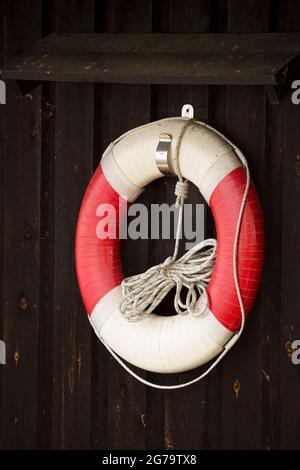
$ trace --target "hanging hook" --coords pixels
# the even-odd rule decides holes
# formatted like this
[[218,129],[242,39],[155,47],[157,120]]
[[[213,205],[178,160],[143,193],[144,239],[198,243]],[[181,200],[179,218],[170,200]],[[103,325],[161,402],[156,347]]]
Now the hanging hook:
[[191,119],[195,118],[194,117],[194,109],[192,105],[190,104],[186,104],[182,107],[181,116],[181,117]]

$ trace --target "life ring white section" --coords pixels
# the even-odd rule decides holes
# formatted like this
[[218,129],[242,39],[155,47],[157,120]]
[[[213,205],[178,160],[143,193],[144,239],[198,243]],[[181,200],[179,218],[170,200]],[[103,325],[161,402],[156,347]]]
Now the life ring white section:
[[140,195],[144,188],[142,188],[131,182],[118,166],[114,158],[112,149],[109,149],[103,156],[101,162],[102,169],[106,179],[110,184],[113,189],[121,196],[131,202],[135,201],[138,196]]
[[[234,169],[241,166],[241,162],[236,155],[232,146],[215,130],[200,122],[192,121],[184,132],[180,143],[179,158],[179,165],[182,176],[196,185],[207,202],[218,183]],[[135,129],[122,136],[109,147],[106,157],[113,160],[119,173],[123,175],[135,187],[142,188],[155,179],[163,176],[158,169],[156,164],[155,153],[160,133],[169,133],[172,137],[170,152],[170,162],[174,169],[173,161],[177,158],[177,145],[183,129],[187,124],[187,120],[180,118],[167,118]],[[122,184],[118,187],[114,179],[104,171],[116,192],[123,191]]]
[[233,334],[222,325],[208,309],[199,317],[177,315],[169,317],[164,317],[152,314],[140,322],[130,322],[124,318],[120,312],[120,305],[122,298],[121,286],[117,286],[102,298],[95,307],[90,317],[90,321],[98,337],[110,346],[121,357],[135,366],[154,372],[169,373],[182,372],[204,364],[220,353]]

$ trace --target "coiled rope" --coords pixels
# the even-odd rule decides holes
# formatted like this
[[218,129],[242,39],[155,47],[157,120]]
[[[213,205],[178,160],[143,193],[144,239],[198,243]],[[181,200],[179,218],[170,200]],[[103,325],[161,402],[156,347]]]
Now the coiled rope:
[[[174,306],[176,313],[183,315],[188,314],[195,316],[201,315],[204,312],[207,302],[202,304],[204,308],[196,309],[196,302],[202,294],[208,301],[206,287],[210,280],[216,257],[216,239],[210,239],[204,240],[193,247],[178,260],[177,258],[182,232],[182,224],[184,201],[188,196],[188,181],[178,181],[176,185],[175,192],[177,198],[176,207],[179,207],[179,214],[176,235],[176,241],[173,256],[168,257],[163,263],[153,266],[144,273],[132,276],[123,280],[122,285],[123,300],[120,308],[121,312],[126,319],[130,321],[139,321],[151,314],[169,292],[172,288],[176,287],[176,292],[174,298]],[[182,299],[182,291],[183,287],[187,288],[185,303]]]
[[[191,314],[195,316],[201,315],[206,309],[208,298],[206,287],[211,277],[216,255],[216,249],[217,243],[215,239],[207,239],[193,247],[178,260],[177,258],[182,231],[182,224],[184,201],[188,196],[188,181],[183,179],[180,171],[178,158],[181,141],[185,130],[194,122],[190,119],[182,130],[177,142],[175,160],[175,171],[178,177],[178,181],[175,188],[176,204],[179,209],[178,223],[176,233],[176,238],[173,256],[168,258],[162,263],[149,269],[144,273],[129,277],[122,281],[123,300],[120,307],[122,315],[129,321],[140,321],[153,312],[156,307],[173,287],[177,287],[174,302],[175,311],[179,314]],[[100,338],[106,348],[123,368],[138,381],[153,388],[167,390],[184,388],[201,380],[213,370],[239,339],[243,331],[245,323],[245,311],[238,278],[237,259],[237,250],[241,224],[250,185],[250,174],[247,160],[238,148],[219,132],[204,124],[223,138],[234,150],[246,170],[246,183],[237,223],[233,249],[233,271],[236,290],[241,312],[241,325],[239,331],[233,335],[229,341],[225,344],[224,349],[204,373],[189,381],[175,385],[161,385],[148,381],[133,371],[112,349],[104,340]],[[188,288],[185,303],[181,298],[182,287]],[[196,303],[200,296],[204,296],[201,309],[196,309]]]

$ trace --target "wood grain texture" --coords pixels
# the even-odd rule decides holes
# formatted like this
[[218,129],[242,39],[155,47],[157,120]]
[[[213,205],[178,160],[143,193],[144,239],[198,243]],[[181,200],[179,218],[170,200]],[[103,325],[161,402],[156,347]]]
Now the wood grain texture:
[[[21,56],[4,68],[3,72],[5,79],[89,82],[180,84],[215,84],[256,85],[263,84],[276,85],[280,92],[292,74],[299,72],[300,62],[300,38],[299,34],[218,34],[129,34],[129,23],[124,21],[122,29],[128,34],[55,34],[46,38],[26,54]],[[197,13],[195,8],[182,11],[174,6],[174,12],[191,15],[192,11]],[[199,22],[198,29],[208,23],[206,14]],[[237,19],[237,30],[244,27]],[[257,21],[265,21],[265,17],[258,16]],[[245,22],[245,29],[252,25]],[[260,14],[264,3],[256,13]],[[166,18],[161,24],[164,30]],[[234,20],[232,26],[232,32],[235,27]]]
[[[261,297],[259,294],[246,325],[244,334],[238,343],[223,362],[223,448],[228,449],[236,448],[241,449],[250,448],[258,450],[261,446],[261,428],[262,424],[261,417],[262,398],[261,387],[262,380],[266,380],[262,371],[262,354],[260,346],[262,342],[262,320]],[[225,125],[226,135],[244,152],[249,163],[251,175],[261,197],[263,197],[264,181],[265,128],[265,114],[266,98],[264,88],[249,87],[245,90],[241,87],[227,87]],[[228,14],[227,25],[228,31],[241,31],[254,32],[268,29],[268,4],[264,1],[264,8],[260,9],[254,24],[250,23],[248,17],[257,14],[253,2],[250,0],[243,3],[243,9],[238,1],[230,1],[228,5]],[[237,397],[234,391],[234,384],[236,380],[240,385],[240,390]]]
[[[4,211],[5,193],[4,189],[5,171],[5,154],[6,142],[5,138],[6,132],[6,110],[4,105],[0,105],[0,215],[0,267],[0,305],[3,306],[3,270],[2,268],[4,264],[4,239],[5,237],[4,232],[5,226]],[[4,48],[4,44],[6,43],[5,38],[4,4],[2,1],[0,4],[0,68],[1,71],[6,62],[6,56]],[[2,314],[0,317],[0,338],[3,339],[3,327]],[[2,374],[0,371],[0,404],[2,401],[1,397],[2,393]]]
[[54,196],[55,192],[55,143],[56,88],[54,84],[44,84],[41,88],[42,100],[41,104],[42,144],[41,148],[42,154],[40,192],[41,203],[40,236],[40,285],[39,346],[38,353],[39,357],[38,372],[38,406],[37,429],[37,446],[41,449],[50,449],[52,440],[52,415],[53,381],[52,373],[53,367],[53,310],[54,300],[53,296],[55,253],[55,200]]
[[[113,358],[109,357],[108,376],[108,399],[106,413],[106,429],[99,429],[98,440],[103,445],[104,434],[107,433],[106,444],[110,449],[145,449],[145,440],[147,421],[145,387],[139,383],[120,368]],[[141,85],[120,85],[106,84],[96,86],[95,127],[95,141],[98,154],[96,163],[98,163],[100,156],[110,142],[129,129],[143,124],[150,121],[150,87]],[[133,33],[151,31],[152,19],[152,2],[148,0],[141,2],[137,0],[131,1],[130,9],[124,2],[117,0],[103,2],[98,8],[97,15],[99,19],[98,27],[106,32]],[[148,267],[147,242],[142,240],[133,241],[128,239],[122,245],[122,261],[126,275],[144,271]],[[104,392],[102,387],[103,371],[98,374],[97,389],[99,393],[98,413],[103,419],[104,413],[102,397]],[[99,352],[95,360],[101,361],[105,353],[107,362],[107,352],[103,353],[103,347],[100,343],[96,348]],[[143,194],[140,202],[146,202],[147,194]],[[140,375],[145,375],[142,371]]]
[[[6,116],[5,107],[2,105],[0,105],[0,215],[0,276],[0,305],[3,306],[3,272],[2,268],[4,259],[4,184],[5,162],[5,145],[6,123]],[[0,44],[5,45],[5,24],[3,19],[4,17],[4,5],[2,1],[0,4]],[[0,49],[0,70],[2,69],[6,61],[6,56],[3,46]],[[0,338],[3,338],[2,331],[2,321],[0,321]],[[0,373],[0,404],[1,402],[1,380],[2,376]]]
[[266,141],[264,175],[264,184],[265,190],[262,195],[262,205],[264,213],[265,233],[266,244],[265,249],[265,266],[261,290],[262,332],[262,354],[263,366],[261,371],[262,375],[262,449],[278,449],[280,445],[281,428],[280,423],[280,352],[281,348],[280,341],[280,311],[279,307],[281,303],[281,278],[282,256],[281,248],[282,226],[282,174],[284,130],[284,104],[272,104],[267,100],[266,111]]
[[[4,199],[3,230],[4,235],[3,272],[2,334],[7,347],[7,364],[1,367],[1,428],[0,433],[1,448],[13,449],[18,448],[29,449],[36,446],[37,388],[39,298],[39,248],[40,226],[40,201],[39,197],[40,181],[40,91],[36,90],[29,96],[21,97],[17,95],[14,87],[9,85],[7,89],[6,120],[6,129],[4,139],[4,153],[0,156],[5,166],[3,182]],[[16,2],[6,2],[2,4],[3,11],[5,60],[10,60],[40,39],[40,7],[39,2],[24,1],[21,6]],[[29,7],[33,7],[33,12],[29,12]]]
[[[283,128],[282,163],[282,192],[281,203],[282,211],[281,228],[281,252],[282,256],[281,273],[281,303],[278,308],[280,312],[280,366],[279,372],[280,390],[280,421],[277,425],[281,433],[281,449],[299,449],[300,435],[300,406],[297,397],[300,381],[300,368],[292,363],[288,346],[294,340],[300,338],[299,306],[300,305],[299,282],[300,252],[299,248],[300,232],[299,207],[300,195],[300,179],[297,175],[297,168],[299,156],[299,145],[300,105],[294,105],[289,97],[285,101],[283,110],[284,116]],[[279,0],[278,9],[274,18],[274,27],[280,31],[294,31],[299,29],[300,19],[299,3],[293,0],[287,4]]]
[[[91,382],[90,367],[91,356],[90,349],[90,341],[91,331],[77,286],[74,257],[74,241],[77,218],[82,198],[92,172],[93,162],[93,108],[94,92],[93,85],[85,84],[58,84],[56,88],[55,105],[56,109],[55,120],[54,204],[54,261],[53,302],[53,371],[52,448],[75,449],[89,448]],[[55,29],[61,31],[93,31],[94,23],[94,5],[92,1],[85,2],[76,0],[69,2],[55,2]]]
[[[42,147],[40,196],[41,200],[40,239],[40,302],[39,335],[38,392],[37,439],[37,449],[48,449],[52,447],[53,372],[53,314],[54,296],[53,292],[55,259],[55,173],[55,154],[56,150],[55,137],[56,97],[56,84],[44,82],[41,87],[41,113]],[[56,19],[52,1],[43,1],[41,14],[42,32],[43,37],[56,29]]]
[[[204,429],[207,429],[204,433],[204,448],[213,449],[221,449],[223,444],[223,428],[222,424],[223,418],[223,365],[221,362],[214,372],[207,377],[205,381],[205,400],[204,423]],[[223,85],[219,86],[210,86],[208,90],[208,123],[224,134],[226,133],[226,107],[227,99],[226,86]],[[216,33],[225,32],[227,29],[228,2],[219,0],[217,8],[211,8],[210,21],[210,30]],[[205,227],[205,237],[216,237],[214,220],[211,211],[207,208],[206,212]]]
[[281,386],[281,448],[286,449],[299,449],[300,435],[300,408],[297,396],[300,380],[300,368],[292,363],[287,344],[300,337],[299,305],[300,299],[299,289],[295,285],[300,275],[300,251],[299,247],[300,233],[299,215],[300,187],[300,179],[296,172],[296,166],[299,159],[299,140],[300,108],[287,100],[285,114],[285,131],[282,174],[283,178],[282,207],[282,230],[281,245],[283,261],[281,271]]

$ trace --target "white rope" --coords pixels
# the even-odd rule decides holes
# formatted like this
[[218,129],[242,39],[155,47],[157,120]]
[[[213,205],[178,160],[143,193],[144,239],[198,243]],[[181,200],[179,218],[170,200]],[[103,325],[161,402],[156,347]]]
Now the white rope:
[[[176,312],[183,315],[188,313],[197,316],[201,315],[205,310],[205,303],[203,303],[203,308],[196,310],[196,303],[200,295],[204,295],[207,300],[207,294],[206,287],[211,278],[213,268],[216,256],[216,239],[208,239],[199,243],[177,260],[179,245],[182,233],[182,221],[184,201],[188,196],[188,181],[183,181],[179,180],[176,185],[175,192],[177,197],[176,206],[179,207],[179,213],[174,252],[172,257],[168,257],[163,263],[153,266],[144,273],[132,276],[123,280],[122,285],[123,300],[120,307],[121,312],[126,319],[130,321],[140,321],[153,312],[155,309],[172,288],[176,287],[176,291],[174,299],[174,307]],[[183,287],[188,289],[185,302],[182,301],[182,291]]]
[[[177,164],[179,181],[176,183],[175,193],[177,197],[176,204],[179,208],[179,213],[174,252],[172,257],[168,257],[163,263],[152,267],[144,273],[129,277],[123,280],[122,285],[123,300],[120,308],[123,315],[128,321],[140,321],[153,312],[156,307],[173,287],[177,287],[174,302],[175,311],[179,314],[191,314],[195,316],[201,315],[205,310],[208,299],[206,287],[211,277],[216,255],[216,239],[208,239],[199,243],[177,260],[179,245],[182,233],[182,221],[184,201],[188,196],[188,181],[183,179]],[[146,380],[134,372],[111,348],[104,340],[100,338],[103,344],[121,366],[131,375],[145,385],[158,389],[167,390],[183,388],[198,382],[212,371],[239,339],[243,331],[245,323],[245,311],[238,278],[237,259],[237,250],[241,224],[250,185],[250,174],[247,162],[240,150],[221,134],[214,130],[218,134],[222,136],[234,149],[246,170],[246,183],[237,223],[233,249],[233,269],[235,286],[241,311],[241,325],[239,331],[226,343],[222,352],[208,368],[205,372],[190,381],[175,385],[160,385]],[[180,145],[182,137],[191,120],[183,128],[177,144],[176,155],[177,163]],[[201,303],[203,307],[199,310],[195,309],[197,300],[202,294],[206,300]],[[181,296],[182,286],[188,289],[185,302],[182,302]]]

